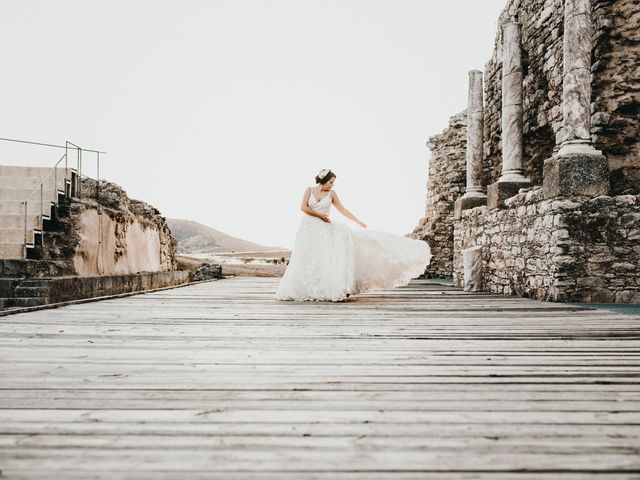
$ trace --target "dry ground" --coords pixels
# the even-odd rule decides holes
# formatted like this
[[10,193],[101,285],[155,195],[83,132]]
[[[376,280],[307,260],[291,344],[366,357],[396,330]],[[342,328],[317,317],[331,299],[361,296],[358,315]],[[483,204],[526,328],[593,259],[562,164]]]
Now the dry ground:
[[[248,263],[246,264],[222,264],[222,272],[224,276],[231,277],[282,277],[287,266],[283,264],[260,264]],[[219,256],[242,258],[290,258],[290,251],[279,251],[277,252],[246,252],[224,253],[215,253]],[[193,272],[199,264],[203,263],[205,260],[184,255],[178,255],[178,268],[189,270]]]

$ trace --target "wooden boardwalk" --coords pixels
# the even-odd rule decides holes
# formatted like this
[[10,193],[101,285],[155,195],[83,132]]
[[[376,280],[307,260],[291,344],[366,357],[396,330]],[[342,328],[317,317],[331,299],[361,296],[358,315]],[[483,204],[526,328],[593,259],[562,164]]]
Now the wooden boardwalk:
[[0,318],[0,478],[67,479],[379,479],[640,479],[640,317],[500,296],[467,294],[453,288],[415,281],[405,288],[353,297],[346,303],[287,303],[273,300],[278,278],[234,278],[187,287]]

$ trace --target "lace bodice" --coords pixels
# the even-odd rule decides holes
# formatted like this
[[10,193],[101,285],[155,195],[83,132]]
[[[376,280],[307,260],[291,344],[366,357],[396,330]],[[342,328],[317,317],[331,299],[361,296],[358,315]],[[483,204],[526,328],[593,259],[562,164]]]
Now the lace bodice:
[[332,193],[331,191],[319,201],[318,201],[314,195],[313,188],[312,186],[310,196],[308,203],[308,206],[317,212],[326,215],[328,215],[330,211],[332,203]]

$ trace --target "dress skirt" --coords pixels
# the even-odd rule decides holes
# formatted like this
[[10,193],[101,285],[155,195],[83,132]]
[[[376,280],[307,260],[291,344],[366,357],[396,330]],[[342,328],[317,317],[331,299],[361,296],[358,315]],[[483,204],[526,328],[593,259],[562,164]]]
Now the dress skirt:
[[279,300],[320,301],[343,301],[350,295],[391,288],[408,284],[410,280],[423,274],[432,257],[429,246],[425,241],[408,238],[382,231],[355,229],[343,223],[334,221],[327,223],[314,216],[304,214],[296,234],[289,263],[278,286],[275,298]]

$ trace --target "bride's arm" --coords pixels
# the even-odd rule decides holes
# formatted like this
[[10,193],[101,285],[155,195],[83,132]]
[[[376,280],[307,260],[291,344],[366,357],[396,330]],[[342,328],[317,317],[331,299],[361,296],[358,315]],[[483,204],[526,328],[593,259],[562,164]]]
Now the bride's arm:
[[327,216],[319,213],[312,209],[308,206],[308,202],[311,194],[311,189],[308,187],[305,191],[301,204],[300,209],[305,213],[319,218],[326,222],[329,218]]
[[360,220],[342,204],[335,190],[332,190],[333,196],[332,202],[338,211],[346,217],[352,220],[356,223],[365,228],[368,226]]

